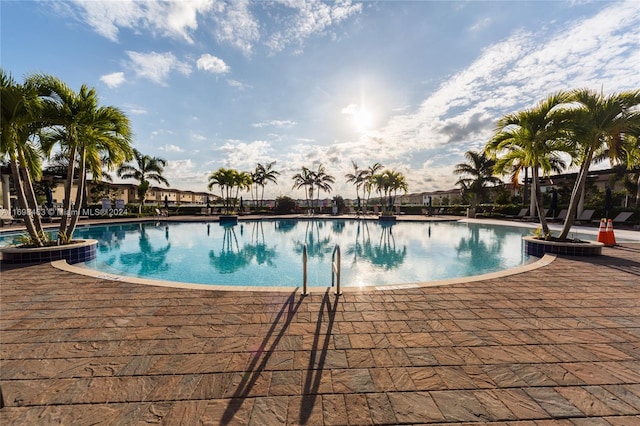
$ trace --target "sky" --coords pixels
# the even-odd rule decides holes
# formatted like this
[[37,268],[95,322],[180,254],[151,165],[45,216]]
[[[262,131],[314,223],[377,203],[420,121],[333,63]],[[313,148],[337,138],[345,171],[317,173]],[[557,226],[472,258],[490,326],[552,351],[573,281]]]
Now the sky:
[[55,75],[77,91],[83,83],[97,89],[101,104],[119,107],[129,116],[134,134],[134,147],[142,153],[167,159],[164,175],[173,189],[206,191],[209,174],[221,167],[253,172],[257,164],[275,161],[279,185],[268,184],[264,196],[304,198],[302,190],[292,190],[292,177],[304,166],[315,170],[321,163],[336,180],[330,196],[356,197],[354,184],[347,183],[344,175],[353,171],[352,161],[363,169],[377,162],[406,176],[410,193],[452,189],[459,178],[451,172],[469,150],[481,150],[495,130],[496,121],[505,114],[531,107],[557,90],[588,88],[610,94],[640,87],[640,1],[349,1],[294,1],[202,0],[167,2],[119,0],[97,1],[0,1],[0,65],[18,81],[33,72]]

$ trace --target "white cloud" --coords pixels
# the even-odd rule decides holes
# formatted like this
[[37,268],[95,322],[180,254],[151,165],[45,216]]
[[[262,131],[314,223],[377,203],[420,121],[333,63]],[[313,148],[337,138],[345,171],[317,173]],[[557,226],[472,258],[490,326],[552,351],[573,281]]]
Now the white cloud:
[[206,137],[200,134],[193,132],[191,134],[191,139],[199,142],[206,141],[207,139]]
[[216,74],[222,74],[226,73],[230,71],[230,67],[221,59],[209,54],[203,54],[196,62],[198,69],[210,72]]
[[469,31],[474,32],[480,31],[481,30],[489,26],[492,21],[492,19],[488,17],[486,17],[476,21],[469,29]]
[[147,114],[147,110],[140,106],[132,104],[125,104],[124,106],[126,110],[129,114],[140,115]]
[[166,144],[163,146],[158,148],[161,149],[159,150],[170,152],[184,152],[184,149],[178,146],[171,144]]
[[226,156],[222,161],[223,167],[232,167],[238,170],[248,171],[253,170],[258,162],[264,163],[271,161],[268,154],[271,150],[271,144],[266,141],[255,141],[250,143],[246,143],[238,140],[227,140],[225,144],[218,149]]
[[177,59],[174,54],[170,52],[160,53],[155,52],[143,53],[131,51],[126,52],[130,60],[130,65],[137,76],[148,79],[158,84],[166,85],[166,80],[172,71],[177,71],[185,75],[191,74],[191,66],[188,64]]
[[116,72],[104,75],[99,78],[104,83],[110,88],[118,88],[121,84],[125,82],[125,77],[123,72]]
[[357,104],[350,104],[340,110],[341,114],[349,115],[353,115],[357,114],[359,109]]
[[304,40],[314,34],[321,34],[330,26],[337,24],[362,10],[362,3],[353,3],[349,0],[335,2],[313,1],[306,1],[302,2],[289,0],[281,0],[277,2],[284,6],[289,13],[289,16],[283,17],[279,17],[279,27],[284,29],[276,32],[271,35],[265,43],[274,52],[280,51],[290,44],[301,45]]
[[247,55],[251,54],[254,44],[259,41],[260,37],[259,28],[259,23],[253,16],[249,9],[249,0],[237,0],[227,3],[221,3],[213,18],[216,24],[215,32],[215,36],[218,42],[227,43],[237,48]]
[[198,0],[163,2],[127,0],[95,0],[91,1],[79,0],[73,0],[76,8],[70,12],[75,14],[77,19],[88,24],[99,34],[113,41],[117,41],[119,30],[123,28],[138,32],[144,29],[156,34],[173,38],[181,38],[188,42],[193,43],[191,35],[198,27],[197,17],[211,10],[214,4],[213,0]]
[[257,123],[253,123],[251,127],[260,128],[266,127],[289,128],[293,126],[297,124],[295,121],[287,120],[266,120],[268,121],[264,121]]
[[227,84],[230,86],[242,91],[252,88],[253,86],[246,84],[236,80],[231,79],[227,79]]

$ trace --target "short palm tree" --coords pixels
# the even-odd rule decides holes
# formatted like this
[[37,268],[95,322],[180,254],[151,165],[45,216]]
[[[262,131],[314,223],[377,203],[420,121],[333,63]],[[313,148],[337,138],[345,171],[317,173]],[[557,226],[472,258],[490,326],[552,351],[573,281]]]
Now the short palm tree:
[[612,161],[618,161],[626,134],[635,134],[640,126],[640,112],[636,109],[640,103],[640,90],[633,90],[607,96],[588,89],[579,89],[570,92],[568,101],[572,103],[563,110],[569,123],[568,129],[571,133],[570,141],[573,145],[574,150],[580,154],[577,162],[580,166],[577,179],[573,188],[567,214],[559,238],[565,239],[570,231],[583,193],[590,166],[599,153],[606,151]]
[[503,182],[493,175],[494,171],[495,161],[486,156],[485,152],[467,151],[465,157],[467,161],[456,165],[453,172],[458,175],[467,176],[458,180],[455,184],[461,186],[462,190],[471,196],[471,204],[473,204],[476,198],[481,202],[487,199],[488,191],[487,189],[488,185],[497,185]]
[[122,165],[117,171],[117,175],[123,179],[133,179],[139,182],[138,187],[138,197],[140,201],[139,208],[139,213],[141,213],[142,206],[145,202],[147,192],[150,186],[150,181],[154,181],[158,183],[170,186],[168,181],[162,174],[167,163],[165,159],[142,154],[139,150],[133,150],[135,165],[129,164]]

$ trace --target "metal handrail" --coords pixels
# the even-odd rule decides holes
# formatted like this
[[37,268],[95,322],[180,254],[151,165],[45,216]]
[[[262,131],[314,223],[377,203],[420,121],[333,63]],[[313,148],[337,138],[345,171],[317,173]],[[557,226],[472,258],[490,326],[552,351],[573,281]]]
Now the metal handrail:
[[[342,293],[340,289],[340,285],[341,257],[340,248],[338,244],[336,244],[332,256],[332,270],[331,274],[332,280],[332,288],[334,285],[334,276],[336,284],[336,290],[335,295],[341,295]],[[337,255],[337,263],[336,260],[336,253]]]
[[303,247],[303,290],[302,295],[306,297],[309,293],[307,287],[307,244],[305,243]]

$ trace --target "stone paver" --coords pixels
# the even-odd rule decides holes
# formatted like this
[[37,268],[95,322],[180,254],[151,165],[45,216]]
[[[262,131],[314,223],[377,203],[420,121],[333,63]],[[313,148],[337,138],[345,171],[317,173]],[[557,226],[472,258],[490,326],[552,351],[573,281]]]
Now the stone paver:
[[0,408],[0,424],[128,424],[151,423],[176,424],[418,424],[474,423],[516,425],[640,425],[640,244],[623,244],[596,258],[559,258],[542,269],[502,278],[447,286],[374,291],[347,291],[338,299],[330,292],[301,297],[299,289],[281,293],[202,291],[138,285],[81,276],[57,270],[48,264],[2,270],[0,288],[0,385],[4,407]]

